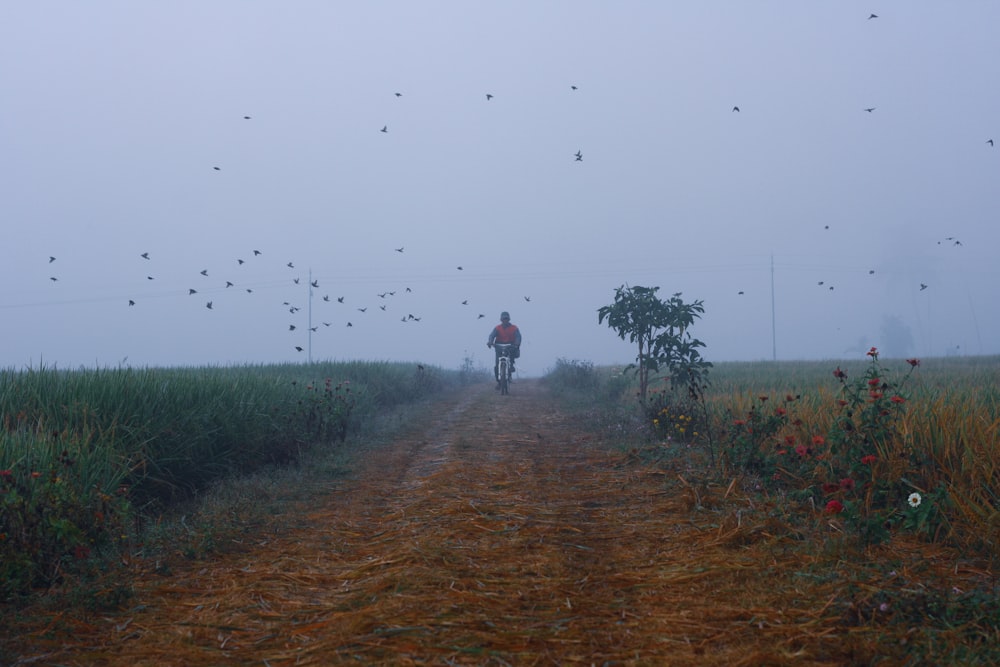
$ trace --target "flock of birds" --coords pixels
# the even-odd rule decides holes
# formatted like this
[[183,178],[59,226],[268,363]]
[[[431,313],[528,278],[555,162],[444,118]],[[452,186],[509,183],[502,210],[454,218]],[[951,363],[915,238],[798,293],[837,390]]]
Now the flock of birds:
[[[237,280],[227,279],[212,286],[187,287],[187,295],[193,297],[200,294],[241,289],[247,293],[254,293],[253,287],[239,285]],[[396,296],[398,290],[388,290],[375,293],[379,300],[378,310],[388,312],[390,308],[389,301]],[[235,258],[235,265],[237,269],[262,256],[262,251],[255,249],[247,255],[248,259]],[[408,311],[399,317],[402,323],[419,323],[423,318]],[[332,297],[328,294],[323,294],[321,301],[346,306],[344,295]],[[286,300],[280,303],[292,316],[301,310],[301,306]],[[313,291],[320,288],[319,281],[309,279],[308,284],[308,298],[312,299]],[[954,237],[947,237],[936,243],[961,246],[962,242]],[[310,332],[316,332],[320,326],[327,327],[334,326],[332,321],[323,321],[318,325],[308,327]],[[830,291],[834,290],[834,285],[825,280],[819,280],[817,285]],[[363,315],[369,310],[369,304],[353,307],[353,311]],[[216,299],[209,299],[203,302],[205,309],[215,310]],[[584,157],[581,149],[571,155],[573,161],[582,162]],[[288,279],[292,284],[306,287],[299,275]],[[135,307],[141,297],[135,296],[127,299],[127,307]],[[142,252],[137,257],[144,261],[153,262],[150,252]],[[287,326],[290,332],[301,331],[302,325],[291,323]],[[199,273],[201,280],[210,278],[209,269],[203,269]],[[377,131],[383,134],[389,134],[389,124],[383,124]],[[864,113],[873,114],[878,107],[871,106],[862,108]],[[342,326],[353,327],[353,320],[344,318]],[[488,103],[494,99],[493,93],[485,93],[485,98]],[[732,113],[741,113],[740,105],[733,105]],[[919,283],[919,291],[927,290],[929,286],[925,283]],[[394,252],[404,254],[405,247],[394,247]],[[48,256],[48,263],[53,264],[58,260],[55,256]],[[58,275],[49,275],[53,283],[60,281]],[[284,265],[291,270],[296,269],[293,261]],[[994,147],[993,138],[985,140],[988,146]],[[469,299],[460,301],[461,306],[469,306]],[[487,315],[478,312],[476,319],[484,319]],[[295,351],[302,352],[303,346],[293,345]],[[243,121],[251,121],[253,116],[243,115]],[[868,269],[868,275],[876,275],[876,269]],[[154,281],[154,275],[146,275],[146,281]],[[872,13],[867,20],[877,19],[878,15]],[[412,293],[411,287],[405,287],[404,294]],[[403,93],[397,92],[392,94],[397,98],[403,97]],[[211,168],[215,171],[221,171],[222,167],[216,165]],[[523,296],[525,302],[531,302],[531,296]],[[572,91],[578,91],[577,85],[570,85]],[[456,271],[464,271],[463,266],[457,266]],[[740,290],[737,295],[745,295],[744,291]],[[825,229],[829,230],[830,226],[826,224]]]
[[[254,294],[254,288],[239,284],[232,279],[225,280],[203,287],[186,287],[186,294],[190,297],[237,288],[248,294]],[[389,300],[400,292],[405,295],[413,293],[413,288],[406,286],[402,289],[380,291],[374,294],[382,302],[378,304],[378,311],[389,312]],[[318,279],[302,280],[301,276],[297,275],[287,279],[293,287],[308,288],[307,298],[311,300],[315,291],[321,287]],[[238,270],[264,254],[261,250],[254,249],[246,256],[253,259],[235,258],[235,265]],[[343,295],[333,297],[328,293],[319,298],[322,302],[347,306],[347,297]],[[288,300],[283,300],[280,305],[291,315],[296,315],[303,307]],[[418,323],[422,321],[422,316],[408,312],[400,317],[401,323]],[[316,325],[307,325],[310,333],[318,332],[320,326],[331,327],[334,323],[330,321],[322,321]],[[213,277],[208,269],[203,269],[198,272],[199,280]],[[150,252],[138,253],[138,258],[150,262],[154,261]],[[203,302],[206,310],[215,310],[215,299],[210,299]],[[127,307],[137,307],[139,296],[127,298]],[[363,314],[367,313],[370,305],[353,307],[353,311]],[[299,324],[289,323],[287,331],[296,332],[303,328]],[[344,319],[344,327],[353,328],[355,323],[350,319]],[[292,260],[283,267],[294,271],[296,267]],[[148,282],[156,280],[155,275],[147,274],[144,279]],[[55,275],[50,275],[49,280],[55,284],[61,279]],[[294,350],[301,353],[306,349],[300,345],[293,345]],[[57,261],[57,257],[50,255],[48,259],[49,266]],[[395,247],[394,251],[400,254],[404,253],[405,247]],[[485,313],[478,313],[474,319],[479,320],[486,318]],[[470,303],[470,299],[464,299],[459,304],[467,307]],[[531,296],[526,295],[522,297],[525,302],[531,302]],[[455,267],[457,271],[465,271],[462,265]]]

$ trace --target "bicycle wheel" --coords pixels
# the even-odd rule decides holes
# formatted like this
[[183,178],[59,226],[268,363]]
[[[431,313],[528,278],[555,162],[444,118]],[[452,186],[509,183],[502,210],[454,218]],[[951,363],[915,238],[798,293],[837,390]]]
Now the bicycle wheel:
[[500,389],[501,395],[507,395],[509,392],[509,363],[507,359],[502,357],[500,361],[499,372]]

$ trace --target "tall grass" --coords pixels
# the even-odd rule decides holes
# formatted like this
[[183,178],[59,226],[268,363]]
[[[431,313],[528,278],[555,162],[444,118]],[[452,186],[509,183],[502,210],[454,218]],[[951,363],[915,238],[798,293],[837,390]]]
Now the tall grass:
[[[841,512],[868,543],[886,538],[885,525],[913,530],[927,540],[946,540],[983,555],[995,554],[1000,546],[1000,357],[927,358],[914,367],[906,360],[878,360],[873,368],[872,359],[789,362],[720,362],[712,368],[702,411],[685,396],[671,393],[663,380],[651,382],[652,392],[647,406],[636,402],[634,381],[622,390],[620,373],[572,362],[559,363],[548,376],[555,386],[605,398],[605,403],[631,406],[631,414],[640,416],[646,439],[697,442],[715,454],[716,475],[754,475],[757,487],[808,499],[815,506]],[[866,381],[878,374],[880,399],[870,399]],[[913,492],[920,495],[924,503],[910,507],[906,501]],[[611,393],[594,388],[595,384],[615,388]],[[838,368],[846,377],[843,382],[833,374]]]
[[72,371],[49,368],[0,371],[0,594],[8,596],[31,586],[51,583],[76,563],[88,560],[96,551],[112,549],[141,515],[149,514],[226,476],[295,460],[310,447],[330,445],[360,431],[391,409],[456,385],[458,373],[419,365],[382,362],[334,363],[167,369],[112,368]]

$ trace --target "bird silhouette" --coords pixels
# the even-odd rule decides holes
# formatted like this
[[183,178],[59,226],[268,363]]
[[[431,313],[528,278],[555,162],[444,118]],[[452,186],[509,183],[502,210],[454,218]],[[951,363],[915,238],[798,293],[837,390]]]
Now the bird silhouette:
[[217,166],[216,166],[212,168],[217,171],[221,171],[221,168]]
[[189,288],[189,295],[192,295],[197,293],[197,290]]
[[58,278],[54,277],[50,277],[50,281],[54,282],[58,281]]
[[380,132],[385,133],[387,133],[387,125],[386,125],[381,128]]
[[315,280],[310,283],[312,287],[317,288],[319,287],[318,280]]
[[868,271],[869,275],[873,275],[875,274],[875,270],[873,269]]
[[366,312],[367,308],[368,307],[363,307],[365,308],[357,308],[358,311],[363,313]]
[[928,285],[927,284],[921,283],[920,286],[920,291],[926,290],[928,287]]
[[148,260],[150,259],[149,253],[147,252],[143,252],[140,256],[145,259]]
[[480,313],[477,318],[477,319],[481,319],[485,318],[485,315]]
[[821,286],[824,285],[824,281],[819,281],[817,284]]
[[323,301],[328,302],[330,301],[330,299],[329,295],[324,295],[323,297]]
[[493,97],[493,95],[488,93],[486,94],[486,98],[488,101],[492,99]]
[[458,265],[457,270],[463,270],[463,267]]
[[405,290],[406,293],[411,293],[412,291],[413,290],[409,287],[406,287]]
[[213,303],[212,301],[208,301],[206,304],[206,308],[209,309],[213,309]]
[[353,327],[353,325],[350,321],[345,325],[348,327]]
[[296,328],[297,327],[293,324],[290,324],[289,327],[289,331],[294,331]]
[[248,288],[246,290],[247,293],[252,293],[253,291],[252,289]]
[[878,18],[878,15],[873,13],[872,12],[868,18],[868,20]]
[[323,325],[327,327],[329,327],[333,324],[329,322],[322,322]]
[[303,348],[299,346],[295,346],[295,350],[299,352],[302,352],[303,350]]
[[387,306],[385,305],[380,305],[379,307],[381,311],[386,311]]
[[576,90],[579,88],[575,85],[572,85],[570,86],[572,90]]
[[395,251],[399,253],[403,253],[404,251],[404,247],[398,247],[400,248],[395,248]]
[[460,303],[463,305],[468,305],[468,300],[464,300]]
[[295,284],[299,284],[300,280],[297,276],[296,278],[293,278],[294,285]]
[[869,113],[873,112],[876,108],[877,107],[871,107],[869,108],[865,108],[864,110]]
[[147,280],[152,280],[154,279],[153,276],[147,276]]
[[582,151],[578,150],[574,155],[575,157],[575,161],[582,161]]
[[734,106],[732,109],[733,112],[740,112],[740,110],[739,106]]
[[395,96],[398,98],[402,96],[402,93],[396,91]]
[[237,259],[238,265],[242,265],[245,263],[243,259]]
[[251,119],[251,116],[247,115],[245,115],[244,117],[243,115],[243,119],[247,120]]
[[344,303],[344,298],[346,298],[342,296],[337,298],[338,303]]
[[294,268],[294,266],[292,262],[289,262],[285,265],[290,268]]
[[991,139],[989,139],[985,142],[988,144],[992,147],[994,146],[994,141],[991,137]]
[[230,281],[226,281],[226,288],[230,288],[234,286],[234,285],[235,284]]
[[257,250],[253,250],[253,252],[254,256],[258,256],[262,254],[261,251]]
[[135,305],[135,301],[130,299],[128,302],[128,304],[130,307]]
[[744,293],[744,291],[740,291],[739,290],[738,295],[743,295]]
[[51,256],[49,258],[49,263],[51,263],[55,261],[57,257]]
[[530,296],[524,296],[524,300],[527,302],[530,302],[531,300]]
[[208,273],[207,269],[205,270],[200,271],[200,274],[207,277]]

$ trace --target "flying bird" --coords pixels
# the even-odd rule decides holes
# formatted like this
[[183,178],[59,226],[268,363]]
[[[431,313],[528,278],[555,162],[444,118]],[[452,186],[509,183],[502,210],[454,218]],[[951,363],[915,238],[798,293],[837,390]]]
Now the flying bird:
[[991,139],[989,139],[985,142],[988,144],[992,147],[994,146],[994,141],[991,137]]
[[744,293],[744,291],[740,291],[739,290],[738,295],[743,295]]
[[295,284],[299,284],[300,280],[297,276],[296,278],[293,278],[294,285]]
[[582,161],[582,151],[578,150],[574,155],[575,157],[575,161]]
[[875,270],[873,269],[868,271],[869,275],[873,275],[875,274]]
[[207,309],[213,309],[213,303],[212,301],[208,301],[206,305]]
[[386,311],[387,306],[385,305],[380,305],[379,307],[381,311]]
[[149,253],[147,252],[143,252],[140,256],[145,259],[148,260],[150,259]]
[[294,266],[292,262],[289,262],[285,265],[290,268],[294,268]]
[[257,250],[253,250],[253,252],[254,256],[258,256],[262,254],[261,251]]
[[531,300],[530,296],[524,296],[524,300],[527,302],[530,302]]
[[873,13],[872,12],[868,18],[868,20],[878,18],[878,15]]
[[402,96],[402,93],[396,91],[395,96],[398,98]]
[[381,128],[380,132],[385,133],[387,133],[387,125],[384,125],[383,128]]
[[243,115],[243,119],[247,120],[251,119],[251,116],[247,115],[245,115],[244,117]]
[[480,313],[477,318],[478,319],[482,319],[486,316],[485,315]]
[[351,322],[347,322],[346,326],[349,327],[353,327],[353,324]]
[[130,307],[135,305],[135,301],[130,299],[128,302],[128,304]]
[[464,300],[460,303],[463,305],[468,305],[468,300]]
[[238,265],[242,265],[245,263],[243,259],[237,259]]
[[59,280],[55,277],[50,277],[50,281],[51,281],[55,282]]
[[297,327],[293,324],[290,324],[289,327],[289,331],[294,331],[296,328]]
[[368,307],[363,307],[365,308],[357,308],[358,311],[363,313],[366,312],[367,308]]
[[310,283],[312,287],[317,288],[319,287],[318,280],[315,280]]
[[733,112],[740,112],[740,108],[738,106],[734,106],[732,109]]
[[873,112],[876,108],[877,107],[871,107],[869,108],[865,108],[864,110],[869,113]]
[[151,276],[147,276],[147,280],[152,280],[155,279]]
[[920,286],[920,291],[926,290],[928,287],[928,285],[927,284],[921,283]]
[[324,295],[323,297],[323,301],[328,302],[330,301],[330,299],[329,295]]
[[189,295],[192,295],[197,293],[197,290],[189,288]]
[[221,168],[217,166],[216,166],[212,168],[215,170],[220,172]]
[[404,251],[404,247],[398,247],[400,248],[395,248],[395,251],[399,253],[403,253]]
[[207,269],[205,270],[200,271],[200,274],[207,277],[208,273]]
[[579,88],[575,85],[572,85],[570,86],[572,90],[576,90]]
[[344,303],[344,298],[346,298],[342,296],[337,298],[338,303]]
[[235,284],[230,281],[226,281],[226,288],[230,288],[234,286],[234,285]]
[[49,263],[51,263],[55,261],[57,257],[51,256],[49,258]]
[[488,101],[492,99],[493,97],[493,95],[488,93],[486,94],[486,98]]
[[299,352],[302,352],[303,350],[303,348],[299,346],[295,346],[295,350]]
[[458,265],[457,270],[463,270],[463,267]]

